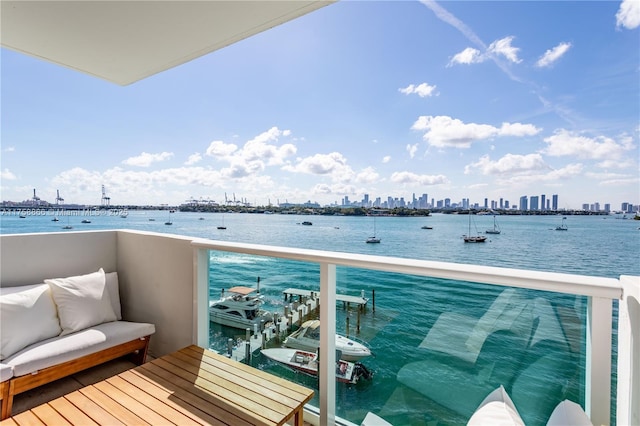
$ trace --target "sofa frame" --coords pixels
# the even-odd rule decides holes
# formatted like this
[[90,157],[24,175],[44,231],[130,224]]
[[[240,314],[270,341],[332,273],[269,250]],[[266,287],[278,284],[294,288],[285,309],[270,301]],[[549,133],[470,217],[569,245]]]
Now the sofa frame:
[[145,336],[90,354],[60,364],[45,368],[34,373],[16,377],[0,383],[2,395],[1,419],[5,419],[11,416],[14,396],[40,386],[121,357],[129,355],[132,362],[139,365],[145,362],[147,354],[150,336]]

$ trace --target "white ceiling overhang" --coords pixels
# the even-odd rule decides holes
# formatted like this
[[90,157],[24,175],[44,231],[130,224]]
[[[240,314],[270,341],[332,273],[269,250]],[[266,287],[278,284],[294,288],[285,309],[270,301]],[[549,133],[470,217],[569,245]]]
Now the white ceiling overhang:
[[107,0],[103,1],[33,1],[23,0],[13,1],[1,0],[0,40],[3,47],[67,67],[122,85],[126,85],[197,58],[327,5],[334,1],[285,0],[225,1],[146,0],[134,1]]

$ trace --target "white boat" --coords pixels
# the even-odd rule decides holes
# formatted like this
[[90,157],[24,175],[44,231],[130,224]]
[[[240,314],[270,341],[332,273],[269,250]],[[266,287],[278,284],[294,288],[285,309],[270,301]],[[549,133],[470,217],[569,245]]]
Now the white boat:
[[266,311],[261,308],[263,304],[262,296],[259,293],[253,294],[257,290],[254,288],[238,286],[229,289],[223,292],[220,299],[214,301],[210,301],[209,311],[210,317],[210,321],[230,327],[243,329],[250,328],[253,330],[256,325],[260,326],[264,320],[265,324],[273,321],[273,317],[272,313]]
[[[288,348],[272,348],[261,350],[261,353],[271,360],[278,362],[290,368],[312,376],[318,376],[318,360],[317,353]],[[358,362],[355,363],[338,359],[336,362],[336,380],[340,382],[355,384],[362,377],[369,380],[374,374]]]
[[[286,338],[283,345],[290,348],[313,352],[317,351],[320,344],[320,320],[310,320],[303,323],[300,328]],[[369,348],[363,344],[336,333],[335,340],[335,349],[341,351],[341,359],[348,361],[359,361],[366,357],[371,356],[371,352]]]
[[497,224],[496,217],[494,214],[493,219],[494,219],[493,228],[488,229],[484,232],[487,234],[499,234],[502,232]]

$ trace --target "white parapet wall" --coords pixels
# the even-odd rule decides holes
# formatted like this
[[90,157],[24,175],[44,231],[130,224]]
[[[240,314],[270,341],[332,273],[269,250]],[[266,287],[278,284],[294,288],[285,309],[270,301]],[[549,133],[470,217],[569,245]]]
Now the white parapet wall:
[[150,342],[150,353],[154,356],[165,355],[195,342],[193,307],[193,250],[190,244],[191,238],[165,234],[123,230],[19,234],[0,235],[0,286],[26,285],[40,283],[47,278],[56,278],[90,273],[102,268],[107,272],[118,272],[123,317],[127,320],[154,323],[157,330]]

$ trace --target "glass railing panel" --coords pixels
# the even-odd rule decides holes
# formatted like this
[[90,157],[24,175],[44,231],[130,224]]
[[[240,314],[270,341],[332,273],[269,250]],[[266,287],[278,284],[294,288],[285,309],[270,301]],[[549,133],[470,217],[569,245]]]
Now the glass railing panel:
[[[210,301],[214,303],[223,297],[229,296],[233,287],[250,287],[257,290],[250,295],[255,296],[259,287],[261,309],[269,312],[273,321],[265,321],[265,327],[249,326],[248,332],[245,328],[223,325],[218,322],[210,321],[210,348],[247,364],[315,390],[314,398],[309,403],[315,407],[319,406],[319,381],[317,376],[297,371],[262,354],[261,349],[283,348],[286,336],[299,328],[302,322],[318,318],[318,311],[312,308],[318,305],[311,302],[311,295],[300,298],[299,296],[285,298],[284,290],[291,289],[315,291],[314,299],[317,303],[317,295],[319,291],[320,269],[317,263],[303,262],[270,257],[218,251],[210,250],[209,289]],[[247,359],[247,332],[249,335],[250,355]]]
[[[543,425],[556,405],[565,398],[584,404],[586,298],[570,295],[347,267],[336,267],[337,300],[342,296],[368,299],[363,310],[354,302],[336,302],[336,333],[369,348],[373,354],[358,360],[373,377],[363,374],[355,384],[336,382],[335,406],[337,416],[359,425],[369,411],[394,424],[465,424],[485,396],[501,385],[505,387],[527,425]],[[285,299],[283,292],[288,289],[319,292],[320,268],[317,263],[215,251],[210,251],[210,299],[219,299],[222,290],[237,286],[257,287],[258,280],[264,308],[274,313],[277,319],[286,313],[299,312],[299,297]],[[311,405],[319,406],[318,378],[295,371],[262,355],[256,349],[248,362],[256,367],[317,390]],[[246,331],[210,323],[211,347],[223,353],[230,348],[243,359]],[[307,302],[306,316],[288,328],[287,332],[298,330],[302,322],[318,318],[314,303]],[[263,345],[267,348],[283,347],[284,336],[268,334],[271,339]]]
[[[360,331],[357,336],[368,342],[375,356],[362,361],[375,373],[371,383],[364,382],[353,389],[344,389],[340,401],[338,415],[358,423],[369,410],[393,424],[465,424],[483,399],[501,384],[511,396],[527,425],[544,425],[556,405],[565,398],[584,404],[584,357],[586,298],[565,294],[553,293],[351,268],[337,268],[337,292],[375,294],[375,313],[372,304],[360,319]],[[353,324],[355,311],[346,312],[338,306],[337,318],[351,317],[349,323]],[[341,322],[347,322],[338,320],[338,331],[345,329]]]

